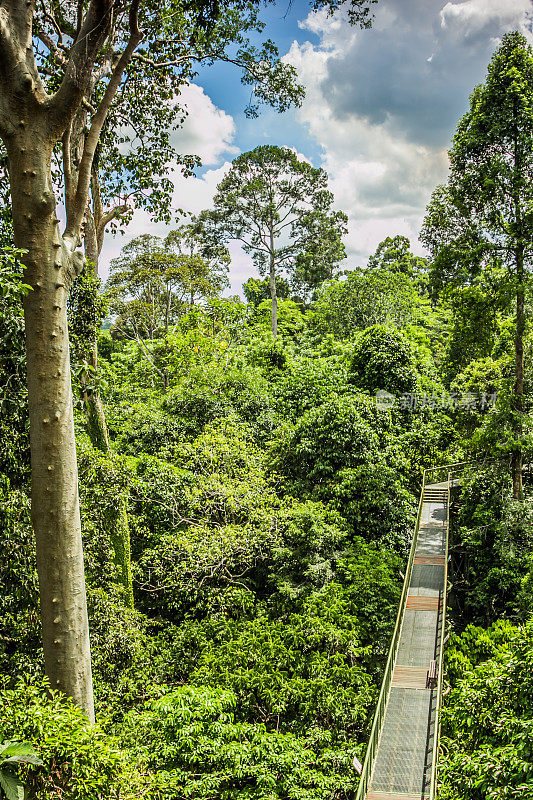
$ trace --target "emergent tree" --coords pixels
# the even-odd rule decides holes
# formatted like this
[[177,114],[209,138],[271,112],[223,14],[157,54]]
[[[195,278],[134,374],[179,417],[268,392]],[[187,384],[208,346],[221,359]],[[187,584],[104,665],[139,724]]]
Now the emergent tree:
[[471,98],[469,110],[459,123],[450,153],[451,169],[447,185],[436,190],[429,205],[421,238],[435,256],[435,266],[449,279],[467,282],[486,268],[506,267],[516,306],[516,320],[514,341],[515,371],[511,408],[514,438],[511,448],[513,487],[514,498],[520,498],[522,491],[522,440],[524,405],[524,368],[525,294],[529,271],[533,262],[533,91],[533,51],[522,34],[515,32],[506,35],[491,61],[485,83],[476,88]]
[[277,336],[277,301],[276,278],[285,270],[297,285],[316,285],[332,275],[334,266],[345,256],[342,235],[346,229],[347,216],[341,212],[332,210],[333,196],[327,187],[328,180],[325,171],[299,159],[294,151],[286,147],[264,145],[237,157],[233,162],[230,170],[218,186],[214,201],[214,210],[203,212],[200,218],[213,237],[240,241],[245,252],[251,255],[261,274],[268,273],[272,306],[272,334]]

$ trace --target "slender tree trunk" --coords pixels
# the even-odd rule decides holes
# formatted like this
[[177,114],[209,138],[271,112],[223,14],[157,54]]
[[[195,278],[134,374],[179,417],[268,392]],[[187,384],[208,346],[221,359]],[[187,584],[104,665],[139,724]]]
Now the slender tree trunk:
[[32,289],[24,301],[32,474],[31,511],[36,540],[37,568],[39,581],[45,669],[52,687],[67,693],[94,721],[94,711],[89,638],[78,492],[78,483],[70,369],[66,301],[74,266],[74,258],[60,236],[50,171],[52,145],[42,134],[38,124],[33,128],[25,123],[22,132],[7,142],[15,239],[16,246],[25,249],[26,279]]
[[169,323],[170,314],[171,298],[171,292],[170,287],[167,287],[167,294],[165,310],[165,339],[168,335]]
[[[98,392],[85,392],[83,398],[87,424],[87,431],[93,445],[106,454],[110,450],[108,430],[103,405]],[[93,275],[98,278],[98,269],[100,249],[98,245],[94,216],[89,208],[86,214],[86,221],[83,240],[86,259],[93,265]],[[90,350],[88,361],[96,374],[98,367],[97,341],[95,335],[95,340],[89,344]]]
[[100,250],[97,238],[97,231],[94,216],[90,207],[88,205],[85,218],[85,224],[83,234],[83,241],[85,254],[87,261],[91,263],[93,267],[93,274],[96,279],[98,276],[98,266]]
[[[524,260],[523,246],[520,242],[516,255],[516,269],[518,284],[517,288],[516,309],[515,356],[515,378],[513,402],[513,410],[515,415],[514,430],[517,439],[521,439],[523,431],[522,418],[524,410],[524,348],[523,341],[526,327],[525,312]],[[513,486],[513,499],[520,499],[523,493],[522,486],[522,448],[518,446],[513,450],[511,463]]]
[[[130,608],[134,608],[133,585],[132,581],[130,536],[126,500],[121,495],[110,520],[111,526],[110,536],[114,555],[114,561],[119,573],[119,579],[124,591],[125,604]],[[93,445],[103,453],[112,456],[108,431],[103,404],[99,394],[95,392],[84,392],[84,407],[86,415],[87,431]],[[86,258],[93,263],[95,276],[98,276],[99,257],[101,248],[98,242],[93,216],[90,209],[87,214],[87,222],[84,232],[84,244]],[[90,362],[96,374],[98,366],[97,338],[91,344]]]
[[271,319],[272,333],[275,339],[277,337],[277,323],[278,319],[277,306],[276,272],[275,271],[275,261],[274,238],[273,230],[271,227],[270,234],[270,258],[269,281],[272,304]]
[[[520,442],[523,434],[523,425],[522,421],[524,408],[524,351],[523,342],[525,330],[525,296],[524,273],[524,249],[521,200],[522,168],[522,152],[519,143],[516,102],[513,111],[515,124],[514,129],[514,160],[515,164],[513,196],[517,242],[515,253],[515,265],[517,282],[516,305],[515,360],[515,380],[513,397],[514,427],[515,438]],[[511,464],[513,487],[513,497],[517,500],[523,497],[522,480],[522,449],[519,443],[512,451]]]

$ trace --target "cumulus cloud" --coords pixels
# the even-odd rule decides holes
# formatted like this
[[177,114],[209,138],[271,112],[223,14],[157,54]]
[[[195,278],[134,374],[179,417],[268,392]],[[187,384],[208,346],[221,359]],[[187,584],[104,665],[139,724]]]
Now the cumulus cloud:
[[[203,165],[212,168],[201,172],[198,176],[186,178],[177,170],[171,175],[174,184],[172,208],[195,214],[210,206],[218,184],[231,166],[228,157],[234,157],[240,151],[234,144],[236,129],[233,117],[215,105],[201,86],[191,84],[185,87],[179,101],[188,111],[188,115],[182,127],[172,134],[172,144],[179,153],[200,155]],[[104,280],[107,276],[111,259],[119,255],[121,248],[133,238],[143,233],[164,237],[172,226],[152,222],[148,214],[141,210],[136,212],[125,236],[107,237],[101,256],[101,275]],[[249,259],[234,247],[234,264],[232,268],[232,291],[239,292],[242,283],[250,273]]]
[[232,116],[216,106],[200,85],[190,84],[184,87],[180,95],[179,102],[181,106],[185,108],[188,114],[182,127],[172,134],[172,143],[176,150],[183,154],[195,154],[201,157],[203,164],[209,166],[219,164],[221,157],[226,154],[238,154],[238,149],[233,144],[236,132],[235,122]]
[[472,37],[491,35],[494,25],[501,32],[519,29],[529,37],[531,36],[530,26],[532,11],[530,0],[467,0],[463,2],[447,2],[440,12],[441,28],[455,30],[456,34],[468,41]]
[[301,26],[321,38],[318,44],[294,42],[286,58],[296,67],[308,94],[298,116],[323,149],[323,165],[329,172],[338,205],[350,214],[349,248],[352,257],[362,261],[386,235],[402,233],[411,237],[417,250],[416,236],[431,189],[447,176],[447,148],[459,118],[466,111],[469,94],[483,78],[491,56],[505,32],[519,28],[531,38],[531,1],[523,0],[379,0],[372,30],[355,30],[339,15],[333,21],[322,12],[310,14]]
[[[308,93],[301,109],[294,114],[322,150],[322,166],[328,171],[338,207],[349,214],[348,245],[351,263],[363,263],[385,236],[399,233],[409,236],[416,252],[422,252],[416,238],[431,190],[447,176],[447,149],[458,120],[467,108],[468,98],[475,85],[483,80],[490,57],[507,31],[520,28],[532,42],[532,0],[378,0],[372,29],[362,31],[349,25],[341,13],[332,18],[323,11],[310,14],[298,24],[302,33],[284,58],[295,66]],[[231,159],[238,153],[236,124],[232,116],[215,105],[200,85],[185,87],[181,100],[190,112],[182,129],[173,133],[173,142],[179,153],[197,153],[205,165],[196,178],[185,179],[177,171],[174,175],[174,206],[195,214],[210,205],[216,186],[229,168]],[[166,227],[152,224],[145,213],[136,214],[127,236],[107,242],[102,260],[104,266],[131,237],[143,232],[165,235]],[[236,244],[233,248],[232,289],[235,293],[254,268]],[[266,142],[280,122],[266,115],[263,119]],[[297,136],[291,143],[300,157],[305,144]]]

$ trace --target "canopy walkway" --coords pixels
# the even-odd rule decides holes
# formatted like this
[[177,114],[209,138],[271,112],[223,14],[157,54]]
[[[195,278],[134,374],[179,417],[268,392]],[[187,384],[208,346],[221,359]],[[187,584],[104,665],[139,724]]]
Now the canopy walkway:
[[442,691],[442,663],[445,635],[450,487],[454,484],[452,468],[460,465],[425,470],[418,512],[397,619],[356,799],[365,800],[434,800],[436,793],[436,777],[440,710]]

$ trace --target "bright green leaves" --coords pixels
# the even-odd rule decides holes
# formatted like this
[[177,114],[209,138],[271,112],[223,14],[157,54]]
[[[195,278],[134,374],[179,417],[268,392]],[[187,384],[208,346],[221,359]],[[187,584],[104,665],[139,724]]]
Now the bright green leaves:
[[[12,767],[19,763],[27,765],[24,771],[24,782],[31,800],[45,800],[61,794],[74,800],[92,800],[99,796],[107,796],[116,790],[122,770],[122,759],[113,742],[98,728],[89,724],[83,712],[58,693],[53,693],[45,682],[24,680],[17,683],[13,689],[0,689],[0,740],[8,738],[12,740],[17,736],[28,746],[25,752],[14,753],[6,765],[14,775]],[[4,752],[0,757],[0,769],[5,770]],[[24,796],[15,794],[11,797],[7,793],[9,800]]]
[[33,746],[28,742],[11,742],[7,741],[0,744],[0,785],[4,792],[7,800],[24,800],[25,791],[24,784],[17,776],[14,771],[18,765],[25,764],[30,764],[34,766],[43,766],[43,763]]
[[414,392],[417,384],[414,358],[410,344],[406,336],[397,328],[376,325],[366,329],[356,343],[353,353],[350,368],[350,376],[354,383],[361,388],[372,393],[378,390],[384,390],[396,395]]
[[283,475],[297,493],[310,496],[333,479],[337,470],[364,463],[378,455],[379,439],[369,420],[373,416],[370,399],[363,396],[356,397],[332,395],[327,402],[306,412],[292,429],[288,430],[286,436],[278,441],[273,452],[272,470]]
[[530,624],[517,628],[504,620],[485,630],[468,626],[461,636],[453,637],[447,649],[448,669],[452,679],[452,690],[447,699],[443,717],[443,751],[447,756],[442,759],[439,775],[441,783],[438,796],[448,800],[494,800],[505,797],[533,798],[533,767],[531,755],[531,737],[533,733],[533,722],[531,712],[532,676],[532,629]]
[[313,727],[303,736],[269,730],[263,725],[253,725],[235,720],[236,695],[231,691],[204,687],[182,687],[152,703],[142,713],[130,716],[126,734],[150,771],[151,797],[175,799],[184,798],[195,800],[212,797],[228,800],[321,800],[340,791],[349,792],[354,783],[351,761],[355,748],[349,743],[341,750],[332,751],[329,737]]
[[425,258],[414,256],[411,252],[411,244],[408,238],[400,235],[392,237],[388,237],[379,244],[375,253],[369,257],[367,267],[372,270],[376,269],[405,274],[411,278],[416,278],[421,279],[427,271],[428,267],[428,262]]
[[[198,301],[216,297],[227,284],[229,254],[225,246],[207,241],[201,226],[194,222],[169,232],[165,240],[145,234],[134,239],[124,247],[119,258],[113,260],[106,288],[112,312],[117,315],[114,325],[114,334],[128,338],[134,338],[141,342],[169,334],[171,329],[187,311]],[[150,352],[144,347],[145,358],[150,362]]]
[[328,282],[318,289],[307,317],[308,330],[320,338],[330,335],[340,339],[351,337],[357,331],[376,324],[389,324],[401,327],[411,324],[420,324],[431,319],[432,312],[429,302],[420,295],[414,282],[400,270],[379,269],[351,270],[346,273],[345,279]]
[[0,253],[0,475],[5,475],[18,486],[27,477],[29,465],[29,448],[24,325],[22,310],[22,302],[30,287],[24,283],[22,263],[23,252],[10,248],[4,248]]

